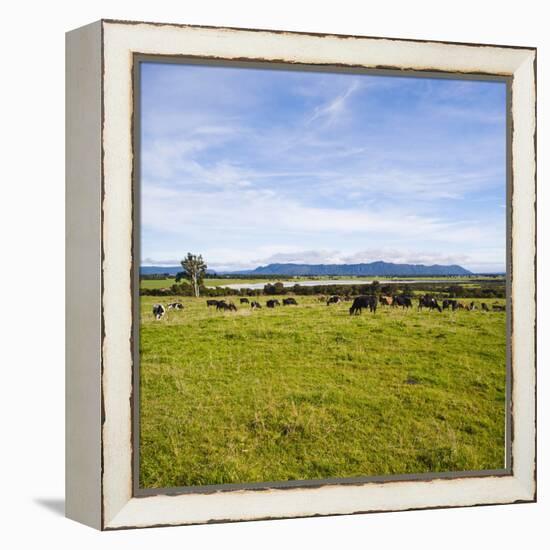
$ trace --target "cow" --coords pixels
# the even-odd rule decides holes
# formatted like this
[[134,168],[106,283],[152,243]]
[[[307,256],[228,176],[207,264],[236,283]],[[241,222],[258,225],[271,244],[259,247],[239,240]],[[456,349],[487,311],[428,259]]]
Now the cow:
[[266,302],[266,306],[269,308],[274,308],[281,305],[278,299],[271,299]]
[[249,303],[249,299],[247,298],[240,298],[240,303],[242,304],[246,304],[244,303],[248,304]]
[[182,310],[184,309],[184,305],[180,302],[175,302],[168,304],[167,308],[170,309]]
[[488,312],[489,310],[489,309],[486,303],[481,303],[481,307],[482,311]]
[[236,306],[232,303],[231,302],[227,303],[226,302],[222,300],[223,301],[219,301],[216,307],[217,310],[230,311],[237,311],[237,310]]
[[467,308],[469,312],[470,311],[474,311],[476,308],[475,302],[472,301]]
[[219,300],[211,299],[209,299],[206,301],[207,307],[213,306],[217,306],[219,302]]
[[504,311],[506,310],[506,306],[505,305],[493,304],[492,307],[493,311]]
[[375,313],[377,306],[377,300],[376,296],[357,296],[354,300],[349,310],[350,315],[357,314],[361,314],[363,308],[368,308],[371,312]]
[[401,306],[403,309],[412,307],[412,302],[409,296],[394,296],[392,301],[392,305],[397,306]]
[[464,307],[464,305],[460,303],[455,299],[445,299],[447,300],[443,300],[442,309],[446,309],[449,308],[453,311],[455,311]]
[[392,305],[394,300],[392,296],[385,296],[381,295],[379,298],[379,301],[381,305],[385,305],[390,306]]
[[327,306],[328,306],[331,304],[337,304],[341,302],[341,298],[339,296],[336,295],[330,296],[326,302]]
[[163,305],[159,304],[154,304],[153,309],[153,316],[154,314],[156,320],[161,320],[165,313],[165,309]]
[[418,308],[420,310],[424,307],[426,307],[431,310],[436,309],[440,312],[442,311],[442,310],[436,299],[433,297],[428,295],[424,295],[419,297],[419,301]]
[[297,301],[294,298],[290,297],[288,298],[283,299],[283,306],[290,305],[298,305]]
[[251,308],[254,309],[261,309],[261,307],[262,307],[260,303],[256,301],[252,301],[250,304]]

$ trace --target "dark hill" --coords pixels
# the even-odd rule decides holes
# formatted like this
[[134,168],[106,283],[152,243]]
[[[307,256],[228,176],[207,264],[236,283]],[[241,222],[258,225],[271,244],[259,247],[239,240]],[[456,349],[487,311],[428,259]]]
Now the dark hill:
[[398,264],[381,261],[376,261],[371,263],[349,264],[320,264],[314,265],[304,264],[280,263],[257,267],[253,270],[234,272],[235,274],[268,275],[307,276],[421,276],[444,276],[473,275],[471,272],[458,265],[442,265]]

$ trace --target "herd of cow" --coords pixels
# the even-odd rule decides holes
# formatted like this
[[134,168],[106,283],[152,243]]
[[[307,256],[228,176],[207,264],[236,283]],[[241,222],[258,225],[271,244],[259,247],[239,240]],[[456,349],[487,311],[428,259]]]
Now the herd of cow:
[[[350,315],[361,314],[362,309],[366,309],[375,314],[378,305],[406,308],[413,308],[412,297],[403,295],[387,296],[364,295],[355,297],[349,311]],[[477,308],[475,302],[464,303],[454,299],[443,299],[440,305],[436,298],[426,293],[418,298],[418,309],[426,308],[432,310],[442,311],[448,309],[453,311],[461,309],[472,311]],[[158,320],[162,319],[168,309],[182,310],[185,306],[180,302],[172,302],[165,307],[161,304],[153,304],[153,316]],[[206,303],[207,307],[214,307],[220,311],[237,311],[236,305],[232,302],[228,302],[224,300],[208,299]],[[351,297],[342,297],[334,295],[327,298],[323,296],[318,299],[328,306],[346,301],[352,301]],[[240,298],[240,303],[250,305],[251,309],[261,309],[262,305],[257,301],[251,301],[247,298]],[[290,297],[282,299],[282,306],[299,305],[295,298]],[[281,306],[281,302],[277,299],[269,299],[265,304],[267,308],[273,308]],[[505,305],[493,304],[492,311],[505,311]],[[485,303],[480,303],[481,311],[490,311],[489,306]]]
[[[228,303],[224,300],[209,299],[206,302],[207,307],[215,306],[217,310],[237,311],[236,306],[231,302]],[[257,301],[251,301],[247,298],[240,298],[240,304],[249,304],[252,309],[261,309],[261,304]],[[280,301],[276,299],[271,299],[266,302],[266,307],[273,308],[281,305]],[[298,305],[297,301],[293,298],[286,298],[282,300],[282,306],[293,305]]]
[[[350,309],[350,314],[361,313],[362,308],[368,308],[370,312],[375,312],[378,304],[385,306],[398,307],[405,309],[414,307],[411,296],[402,295],[388,296],[382,295],[377,298],[374,296],[360,296],[354,299],[353,303]],[[472,301],[469,304],[461,302],[455,299],[442,299],[441,306],[436,298],[428,294],[418,297],[418,310],[425,308],[441,312],[446,309],[454,311],[458,309],[463,309],[471,312],[477,308],[476,303]],[[342,302],[342,298],[338,296],[332,296],[326,302],[328,305]],[[498,304],[492,304],[492,311],[505,311],[505,306]],[[481,311],[490,311],[489,306],[485,303],[480,303]]]

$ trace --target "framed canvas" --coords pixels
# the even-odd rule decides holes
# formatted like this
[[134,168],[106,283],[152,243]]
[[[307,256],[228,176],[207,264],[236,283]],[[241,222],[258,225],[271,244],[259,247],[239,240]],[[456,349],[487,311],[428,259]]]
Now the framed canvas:
[[66,516],[101,530],[527,502],[536,500],[536,48],[102,20],[67,33],[66,261]]

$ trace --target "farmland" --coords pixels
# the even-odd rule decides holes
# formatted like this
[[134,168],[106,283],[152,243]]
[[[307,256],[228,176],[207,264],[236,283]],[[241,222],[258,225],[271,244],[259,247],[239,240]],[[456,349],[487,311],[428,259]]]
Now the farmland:
[[[140,486],[145,487],[186,486],[342,477],[504,468],[506,312],[459,311],[432,311],[400,308],[380,307],[376,314],[348,315],[349,302],[327,306],[315,296],[294,296],[300,305],[266,309],[264,296],[257,298],[264,306],[260,311],[240,304],[238,297],[230,297],[237,304],[238,312],[222,312],[206,307],[206,298],[182,297],[183,311],[169,310],[159,322],[152,317],[152,305],[163,298],[141,296],[140,383]],[[489,304],[505,304],[503,299],[490,299]]]
[[[211,287],[223,286],[231,284],[242,283],[242,284],[253,283],[265,283],[270,282],[270,279],[254,278],[210,278],[205,280],[205,285]],[[142,279],[140,282],[140,288],[164,288],[169,287],[175,283],[175,278],[167,278],[163,279]],[[282,280],[287,280],[283,278]]]

